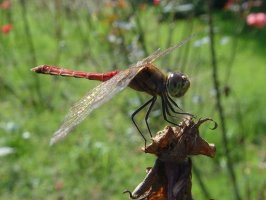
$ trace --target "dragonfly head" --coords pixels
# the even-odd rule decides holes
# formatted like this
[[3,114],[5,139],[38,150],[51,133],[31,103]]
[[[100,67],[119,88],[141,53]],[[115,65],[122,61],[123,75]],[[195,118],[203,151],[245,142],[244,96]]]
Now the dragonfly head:
[[166,84],[167,90],[172,97],[181,97],[185,94],[188,89],[190,85],[190,82],[187,76],[179,72],[174,72],[176,73],[169,73]]

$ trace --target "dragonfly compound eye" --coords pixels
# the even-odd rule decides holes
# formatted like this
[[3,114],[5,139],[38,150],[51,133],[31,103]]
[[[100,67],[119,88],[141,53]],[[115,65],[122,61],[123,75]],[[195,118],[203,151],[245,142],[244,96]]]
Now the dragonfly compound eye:
[[184,95],[188,89],[190,85],[190,82],[188,78],[184,74],[177,72],[175,73],[171,73],[168,75],[167,84],[167,89],[169,93],[172,97],[180,97]]

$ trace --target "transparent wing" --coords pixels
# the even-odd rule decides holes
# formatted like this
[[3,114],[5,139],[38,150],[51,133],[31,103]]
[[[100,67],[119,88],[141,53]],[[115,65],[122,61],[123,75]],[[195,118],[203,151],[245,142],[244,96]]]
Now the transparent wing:
[[81,99],[73,105],[66,116],[64,121],[60,128],[56,131],[51,139],[50,144],[53,144],[59,140],[63,138],[75,127],[89,115],[92,111],[111,99],[112,97],[125,88],[138,72],[141,68],[137,67],[133,67],[126,70],[122,71],[115,76],[111,79],[107,81],[102,83],[90,91]]
[[166,55],[167,54],[168,54],[174,50],[182,46],[190,40],[196,35],[194,34],[191,35],[183,40],[177,44],[163,51],[162,51],[159,49],[152,54],[146,58],[141,61],[147,63],[151,63],[153,62],[157,59]]
[[63,138],[91,113],[92,111],[111,99],[115,95],[126,87],[127,87],[130,82],[138,73],[141,70],[145,67],[147,63],[152,63],[157,59],[169,53],[175,49],[180,47],[193,37],[191,36],[186,39],[178,44],[163,51],[158,50],[149,56],[138,62],[134,65],[130,66],[127,70],[122,71],[108,81],[102,83],[90,91],[81,99],[73,105],[66,116],[64,121],[60,128],[56,131],[50,141],[50,144],[54,144],[59,140]]

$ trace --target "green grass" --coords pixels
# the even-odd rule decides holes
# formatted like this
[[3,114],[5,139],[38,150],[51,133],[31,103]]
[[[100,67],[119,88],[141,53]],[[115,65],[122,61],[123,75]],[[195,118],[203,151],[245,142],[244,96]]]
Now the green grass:
[[[27,17],[32,38],[26,34],[20,2],[14,0],[12,10],[0,12],[3,24],[12,19],[13,29],[8,35],[0,34],[0,147],[8,146],[13,148],[15,152],[0,158],[0,199],[56,199],[62,197],[66,199],[127,199],[122,192],[126,189],[133,190],[145,175],[145,168],[153,165],[154,157],[140,152],[143,142],[130,121],[130,114],[149,96],[127,89],[115,97],[111,101],[95,111],[66,138],[55,146],[49,147],[49,141],[53,133],[59,126],[71,105],[98,84],[90,81],[35,74],[29,70],[36,65],[51,64],[89,71],[108,71],[115,67],[124,69],[128,64],[124,52],[119,45],[107,43],[106,37],[114,30],[107,22],[111,9],[105,8],[97,15],[90,17],[84,8],[68,14],[63,10],[57,12],[52,8],[42,7],[40,3],[27,3]],[[228,97],[222,97],[225,110],[231,154],[233,158],[239,187],[243,199],[257,199],[258,195],[263,189],[263,175],[265,168],[259,167],[265,157],[265,105],[266,95],[264,90],[265,74],[265,46],[260,44],[265,40],[262,36],[265,30],[254,30],[247,28],[239,35],[236,55],[228,82],[224,83],[227,67],[233,52],[234,38],[231,30],[235,26],[234,21],[223,21],[217,16],[217,25],[219,29],[216,46],[221,84],[230,85],[231,93]],[[183,107],[198,117],[212,117],[219,122],[214,105],[214,97],[210,92],[212,88],[208,43],[196,49],[192,44],[206,34],[206,24],[198,20],[193,22],[183,21],[157,23],[158,12],[151,8],[139,15],[145,33],[146,43],[149,53],[160,47],[164,48],[181,40],[189,33],[189,29],[193,27],[193,32],[201,32],[193,41],[164,58],[160,59],[157,63],[164,70],[182,68],[192,79],[191,88],[186,97],[182,99]],[[196,166],[200,169],[202,177],[213,199],[233,199],[232,186],[227,172],[220,130],[210,131],[209,124],[201,128],[202,136],[217,146],[217,155],[215,159],[197,156],[193,159]],[[138,35],[138,28],[131,30],[123,30],[122,35],[127,46]],[[155,113],[150,122],[154,132],[163,128],[166,123]],[[205,199],[197,181],[194,176],[193,181],[193,195],[199,199]],[[224,36],[230,36],[228,44],[222,45],[218,42]],[[194,95],[200,95],[203,101],[197,104],[191,100]],[[126,18],[128,10],[118,11],[118,18]],[[31,39],[35,48],[36,64],[34,59],[34,54],[28,45]],[[174,23],[176,23],[172,35],[169,30]],[[142,120],[145,113],[141,113],[138,120]],[[190,49],[186,60],[186,48]],[[250,35],[259,37],[250,40]]]

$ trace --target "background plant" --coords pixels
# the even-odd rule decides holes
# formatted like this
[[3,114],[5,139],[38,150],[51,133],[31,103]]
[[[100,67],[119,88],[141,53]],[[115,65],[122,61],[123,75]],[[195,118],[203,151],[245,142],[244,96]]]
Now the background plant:
[[[129,115],[148,97],[144,94],[140,94],[128,89],[124,91],[107,104],[96,111],[67,138],[56,146],[49,147],[48,144],[53,132],[58,128],[68,108],[90,89],[99,84],[91,81],[38,75],[31,72],[30,68],[42,64],[51,64],[81,70],[102,72],[117,69],[123,69],[159,48],[164,49],[178,42],[193,33],[197,34],[194,39],[181,48],[156,62],[160,69],[166,71],[182,71],[190,76],[192,83],[191,88],[187,95],[179,102],[184,110],[193,113],[198,117],[211,117],[220,124],[216,103],[217,88],[213,86],[212,65],[210,51],[210,36],[208,31],[212,25],[213,35],[213,46],[216,53],[217,76],[226,126],[226,135],[228,143],[228,152],[224,151],[221,129],[214,134],[206,127],[201,130],[207,140],[216,144],[218,152],[215,159],[199,158],[194,159],[193,195],[199,199],[213,198],[234,199],[263,199],[265,184],[263,177],[265,169],[265,94],[264,89],[265,69],[264,65],[265,45],[265,28],[248,27],[244,17],[251,12],[261,12],[265,5],[244,7],[242,3],[236,4],[241,9],[232,11],[224,8],[211,7],[213,24],[208,23],[207,4],[193,0],[194,10],[185,13],[180,5],[190,3],[185,1],[151,1],[147,3],[142,1],[102,1],[96,4],[92,1],[39,1],[7,0],[1,1],[0,20],[1,31],[0,36],[0,155],[0,196],[4,199],[51,199],[55,198],[72,199],[125,199],[121,191],[134,187],[145,173],[143,169],[153,163],[154,157],[142,154],[139,150],[143,142],[131,123]],[[158,103],[151,119],[152,130],[156,132],[164,127]],[[228,153],[232,163],[233,173],[235,174],[237,191],[233,189],[232,177],[228,172]],[[9,31],[2,31],[5,25],[9,25]],[[138,118],[141,124],[144,114]]]

